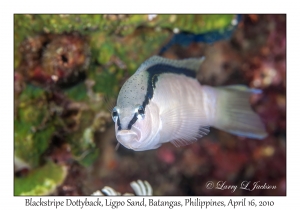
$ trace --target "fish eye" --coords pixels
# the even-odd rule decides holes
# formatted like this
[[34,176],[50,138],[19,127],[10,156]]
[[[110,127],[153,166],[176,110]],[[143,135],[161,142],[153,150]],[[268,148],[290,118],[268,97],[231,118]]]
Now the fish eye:
[[144,120],[145,115],[145,111],[143,106],[139,105],[141,106],[138,106],[137,110],[137,114],[140,115]]
[[112,118],[114,122],[116,122],[119,116],[119,114],[116,107],[114,107],[111,113]]

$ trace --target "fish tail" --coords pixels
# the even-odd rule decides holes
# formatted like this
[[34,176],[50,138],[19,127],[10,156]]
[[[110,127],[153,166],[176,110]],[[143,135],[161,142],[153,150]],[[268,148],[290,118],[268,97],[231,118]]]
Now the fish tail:
[[213,126],[219,129],[236,135],[241,136],[258,139],[264,139],[267,135],[264,124],[262,122],[258,114],[253,111],[249,102],[249,98],[251,94],[257,94],[262,92],[257,89],[251,89],[245,86],[241,85],[234,85],[232,86],[227,86],[223,87],[213,88],[216,93],[217,98],[216,101],[216,109]]

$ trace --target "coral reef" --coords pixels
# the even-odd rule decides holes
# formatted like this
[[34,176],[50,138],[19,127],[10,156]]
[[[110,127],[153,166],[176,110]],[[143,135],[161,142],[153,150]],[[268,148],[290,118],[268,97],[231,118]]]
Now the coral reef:
[[[138,179],[147,180],[151,183],[155,195],[286,195],[286,15],[241,15],[238,23],[235,15],[81,15],[14,15],[14,68],[14,144],[15,166],[15,195],[89,195],[105,186],[112,186],[105,192],[133,192],[128,183]],[[251,98],[251,103],[256,112],[262,117],[269,135],[265,140],[259,141],[238,137],[213,129],[209,135],[186,147],[177,148],[170,144],[164,145],[157,150],[141,152],[134,152],[126,149],[121,145],[116,149],[117,142],[114,133],[114,127],[109,112],[115,102],[117,93],[125,80],[131,75],[144,60],[159,52],[164,57],[176,59],[191,57],[207,57],[197,77],[201,83],[216,86],[235,84],[244,84],[254,88],[262,89],[263,93]],[[277,189],[247,191],[240,189],[233,192],[229,190],[207,189],[205,183],[224,181],[229,185],[239,185],[245,180],[275,185]],[[211,43],[206,43],[208,39],[197,39],[203,35],[211,36],[214,30],[221,36],[225,32],[224,39]],[[181,34],[182,40],[173,41],[176,34]],[[191,35],[198,38],[191,42]]]

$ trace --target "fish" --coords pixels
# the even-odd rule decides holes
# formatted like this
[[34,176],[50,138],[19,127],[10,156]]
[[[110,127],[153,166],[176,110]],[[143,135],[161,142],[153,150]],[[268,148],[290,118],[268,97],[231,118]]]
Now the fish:
[[156,149],[165,143],[170,142],[177,147],[184,146],[193,143],[210,132],[210,126],[235,135],[256,139],[262,139],[266,137],[267,133],[260,117],[253,111],[249,102],[249,98],[251,94],[260,94],[261,90],[250,88],[244,85],[235,85],[216,87],[201,84],[196,78],[196,76],[205,58],[190,58],[179,60],[169,59],[158,56],[152,56],[144,62],[141,65],[131,77],[123,84],[118,95],[116,105],[111,112],[112,118],[115,123],[115,132],[117,141],[125,147],[137,151],[142,151]]

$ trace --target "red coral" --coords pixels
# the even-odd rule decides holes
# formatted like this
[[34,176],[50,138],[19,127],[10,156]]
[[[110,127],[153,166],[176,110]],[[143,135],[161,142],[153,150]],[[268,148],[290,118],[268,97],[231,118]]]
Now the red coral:
[[53,87],[57,86],[62,87],[76,83],[81,80],[89,64],[90,56],[90,52],[85,38],[77,33],[71,33],[69,34],[44,34],[29,38],[24,41],[19,48],[22,55],[22,59],[20,65],[16,71],[20,72],[25,77],[26,81],[45,88]]

